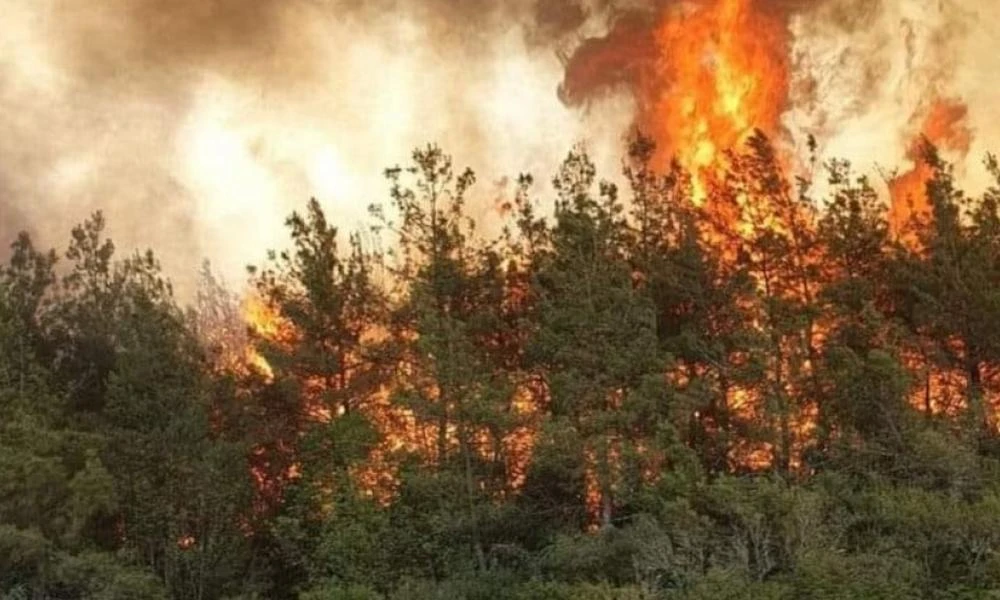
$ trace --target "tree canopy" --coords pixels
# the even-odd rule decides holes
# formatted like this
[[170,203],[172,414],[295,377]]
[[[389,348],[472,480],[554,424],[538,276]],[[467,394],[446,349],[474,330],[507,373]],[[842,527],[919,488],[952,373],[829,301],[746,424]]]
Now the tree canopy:
[[232,600],[260,598],[316,600],[838,598],[993,598],[1000,582],[1000,167],[987,159],[996,184],[976,199],[963,193],[951,167],[929,146],[925,153],[929,215],[916,216],[909,236],[894,233],[877,187],[843,160],[823,165],[827,197],[815,197],[811,180],[790,178],[770,140],[758,133],[727,154],[696,203],[689,176],[676,164],[654,166],[655,144],[639,135],[630,142],[619,186],[602,179],[583,146],[571,149],[545,193],[523,174],[503,210],[504,228],[493,240],[481,235],[471,214],[476,178],[435,145],[414,150],[411,164],[387,169],[388,202],[371,206],[373,232],[344,235],[313,199],[286,220],[290,243],[250,268],[246,298],[227,289],[206,265],[195,305],[183,308],[152,251],[120,256],[98,212],[74,229],[64,253],[39,249],[26,233],[15,238],[0,277],[0,598]]

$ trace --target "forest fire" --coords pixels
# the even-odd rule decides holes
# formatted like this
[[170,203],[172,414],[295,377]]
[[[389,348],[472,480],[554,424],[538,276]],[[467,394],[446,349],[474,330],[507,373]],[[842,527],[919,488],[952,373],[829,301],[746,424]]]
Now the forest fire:
[[[1000,160],[988,153],[978,171],[968,156],[996,144],[995,34],[1000,4],[985,0],[540,0],[381,2],[290,0],[131,0],[123,11],[85,0],[79,10],[52,10],[55,0],[16,3],[0,30],[0,106],[15,119],[0,119],[0,234],[24,226],[0,261],[0,598],[361,598],[372,600],[451,598],[903,598],[984,597],[1000,583]],[[67,246],[50,250],[37,244],[80,206],[96,211],[71,228]],[[171,280],[206,256],[197,281]]]
[[[618,19],[604,37],[585,41],[567,61],[559,96],[568,105],[581,104],[610,88],[626,85],[636,99],[635,125],[656,142],[655,167],[663,169],[673,160],[691,178],[688,196],[711,222],[702,232],[728,263],[751,260],[750,276],[769,302],[811,305],[826,282],[819,276],[822,254],[810,241],[817,233],[817,209],[796,204],[789,171],[796,160],[775,146],[766,146],[773,173],[755,172],[752,158],[739,156],[745,143],[756,134],[779,140],[785,133],[781,120],[790,100],[790,33],[786,9],[756,0],[701,0],[666,3],[649,15],[627,14]],[[813,383],[812,353],[821,352],[830,324],[816,321],[802,331],[775,341],[766,385],[754,388],[734,386],[726,390],[723,408],[732,419],[749,423],[765,418],[768,403],[796,404],[793,413],[770,424],[781,433],[769,439],[734,441],[726,458],[732,469],[803,469],[802,454],[816,435],[818,412],[809,390]],[[433,464],[445,450],[460,447],[459,430],[453,423],[420,421],[409,409],[391,405],[390,397],[415,383],[406,379],[381,390],[365,410],[378,427],[384,442],[355,473],[369,493],[387,503],[397,483],[389,456],[401,450],[418,453]],[[913,234],[904,232],[913,218],[928,213],[923,186],[932,173],[919,158],[924,138],[964,157],[971,140],[965,105],[955,99],[933,102],[908,153],[916,166],[890,183],[889,223],[895,235],[907,240]],[[473,435],[478,454],[505,454],[511,490],[523,485],[537,431],[524,425],[498,440],[482,429]],[[295,345],[277,313],[259,301],[249,300],[245,308],[246,319],[257,337],[267,342]],[[272,367],[258,351],[251,349],[247,358],[269,382],[275,376]],[[756,332],[761,333],[772,316],[744,306]],[[693,411],[709,435],[727,435],[710,416]],[[594,512],[599,503],[592,463],[587,470],[589,503]],[[520,412],[539,412],[539,399],[518,398]],[[442,402],[436,381],[425,381],[432,404]],[[309,397],[322,397],[325,384],[314,382]],[[785,245],[785,256],[772,255],[774,239]],[[510,217],[513,207],[505,199],[500,217]],[[317,413],[321,421],[336,418],[328,408]],[[743,182],[730,180],[734,171],[742,172]],[[776,179],[771,183],[752,180],[765,175]]]

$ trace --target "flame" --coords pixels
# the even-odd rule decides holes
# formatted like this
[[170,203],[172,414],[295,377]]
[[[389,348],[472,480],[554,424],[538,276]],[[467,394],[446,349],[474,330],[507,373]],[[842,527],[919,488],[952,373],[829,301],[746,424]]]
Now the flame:
[[611,89],[624,87],[631,91],[637,106],[635,124],[657,142],[659,166],[674,158],[692,175],[693,200],[700,205],[707,195],[706,175],[718,166],[726,151],[737,147],[757,128],[772,138],[782,132],[781,117],[790,100],[790,34],[787,9],[763,0],[699,0],[667,3],[650,19],[640,11],[624,11],[604,37],[585,39],[566,61],[564,78],[559,88],[559,98],[568,105],[581,105]]
[[[380,441],[365,460],[350,469],[360,492],[382,504],[392,502],[399,485],[396,458],[401,455],[417,454],[430,465],[441,459],[437,455],[438,421],[420,419],[411,409],[394,401],[393,393],[405,389],[418,390],[429,398],[437,398],[439,391],[434,378],[420,377],[405,361],[399,365],[398,376],[366,395],[355,399],[355,405],[377,429]],[[510,410],[522,423],[498,440],[486,429],[471,431],[472,449],[485,459],[502,461],[507,474],[507,491],[516,491],[523,483],[533,444],[535,427],[528,422],[536,417],[537,404],[530,389],[526,387],[517,390],[510,400]],[[250,335],[237,373],[261,376],[266,384],[274,383],[276,371],[259,349],[261,341],[291,350],[304,341],[292,323],[285,319],[277,308],[258,296],[248,295],[243,302],[241,315]],[[344,405],[330,405],[325,397],[332,384],[327,378],[297,374],[302,380],[300,401],[304,422],[328,423],[344,415]],[[257,467],[251,469],[259,490],[280,496],[280,483],[297,478],[300,467],[294,460],[274,482],[274,474]],[[377,323],[368,323],[363,334],[363,343],[373,343],[384,339],[389,333]],[[446,434],[448,451],[455,451],[460,444],[456,423],[448,422]],[[267,460],[265,448],[258,448],[253,452],[258,462]]]
[[661,157],[677,159],[693,178],[693,198],[699,205],[706,195],[705,173],[719,163],[723,152],[737,146],[758,128],[770,136],[778,132],[780,116],[785,107],[789,91],[789,67],[787,53],[788,31],[782,18],[757,8],[753,0],[713,0],[690,11],[681,8],[667,11],[654,34],[658,57],[641,87],[648,105],[643,125],[658,142]]
[[931,214],[930,203],[926,193],[926,184],[933,176],[933,172],[922,156],[924,139],[942,150],[965,157],[971,146],[972,133],[967,123],[968,109],[964,103],[953,98],[934,101],[927,113],[918,136],[911,142],[906,155],[914,164],[913,168],[889,182],[891,202],[888,217],[893,234],[913,248],[917,243],[914,225],[926,224]]
[[[243,305],[243,318],[250,332],[255,337],[273,343],[289,344],[294,342],[294,333],[288,323],[283,320],[277,309],[260,298],[254,295],[247,295]],[[274,372],[267,360],[257,349],[253,343],[247,345],[245,352],[245,361],[248,366],[262,374],[268,382],[273,380]]]

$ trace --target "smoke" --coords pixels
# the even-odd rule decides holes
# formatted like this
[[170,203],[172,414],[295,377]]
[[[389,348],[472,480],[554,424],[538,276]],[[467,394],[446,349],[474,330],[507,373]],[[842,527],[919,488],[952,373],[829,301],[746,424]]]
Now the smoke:
[[825,153],[895,166],[905,161],[910,144],[935,104],[945,98],[956,98],[973,105],[981,100],[955,77],[963,68],[982,69],[992,56],[975,56],[963,50],[963,41],[969,39],[975,26],[969,3],[901,1],[860,2],[856,0],[839,0],[826,3],[810,17],[793,20],[795,72],[797,77],[786,122],[801,146],[807,133],[815,135]]
[[367,205],[386,198],[383,168],[407,161],[412,148],[433,142],[454,155],[458,167],[472,166],[480,176],[479,196],[473,207],[482,221],[491,218],[499,180],[528,170],[546,179],[573,143],[584,139],[607,168],[616,171],[621,137],[632,114],[628,98],[611,98],[585,114],[562,105],[555,92],[562,68],[556,50],[604,9],[600,3],[548,0],[405,1],[317,0],[124,0],[120,2],[36,0],[3,0],[5,18],[0,39],[0,209],[0,238],[11,240],[17,229],[27,228],[45,244],[63,246],[71,226],[99,208],[107,214],[111,236],[123,249],[153,247],[181,289],[189,291],[200,260],[208,256],[231,282],[241,282],[244,264],[261,260],[266,248],[284,244],[283,218],[315,194],[345,231],[365,226]]
[[[284,244],[283,218],[314,194],[345,231],[365,225],[367,204],[385,199],[382,168],[406,161],[412,148],[435,141],[481,176],[473,208],[480,220],[490,222],[504,178],[527,170],[546,181],[573,142],[584,140],[604,174],[617,173],[623,140],[649,92],[636,84],[657,51],[648,39],[661,11],[696,7],[711,0],[177,0],[76,0],[0,0],[5,15],[0,29],[0,240],[10,240],[18,229],[27,228],[45,244],[63,246],[70,227],[98,208],[106,211],[112,237],[124,248],[154,247],[181,289],[189,291],[199,260],[208,256],[231,282],[241,282],[243,264],[260,261],[266,248]],[[790,147],[801,149],[810,133],[821,142],[822,155],[856,158],[862,167],[910,168],[906,150],[937,98],[959,98],[970,106],[967,122],[975,136],[967,170],[974,181],[984,181],[975,163],[1000,135],[989,113],[1000,95],[990,76],[999,61],[991,35],[1000,18],[1000,4],[985,0],[755,0],[758,9],[779,15],[787,24],[791,82],[782,121]]]

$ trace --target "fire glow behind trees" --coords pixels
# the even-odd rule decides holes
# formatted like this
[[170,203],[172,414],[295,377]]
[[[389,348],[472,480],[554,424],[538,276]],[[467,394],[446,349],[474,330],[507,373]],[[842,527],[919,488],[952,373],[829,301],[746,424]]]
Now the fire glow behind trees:
[[[986,598],[1000,581],[1000,166],[988,155],[978,176],[966,162],[993,133],[989,92],[975,82],[984,26],[1000,13],[984,4],[781,0],[417,2],[127,2],[117,9],[71,10],[13,1],[0,105],[11,110],[0,146],[0,233],[18,225],[45,234],[62,223],[62,198],[107,204],[73,228],[66,252],[44,252],[29,232],[14,236],[0,286],[0,598],[384,599]],[[251,262],[245,289],[230,292],[206,263],[185,310],[166,275],[191,260],[190,246],[224,263]],[[104,217],[117,226],[143,225],[121,249],[110,241]],[[169,269],[152,253],[129,250],[138,241],[162,241]],[[366,174],[387,163],[379,197]]]

